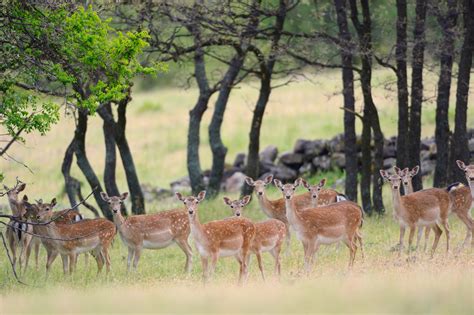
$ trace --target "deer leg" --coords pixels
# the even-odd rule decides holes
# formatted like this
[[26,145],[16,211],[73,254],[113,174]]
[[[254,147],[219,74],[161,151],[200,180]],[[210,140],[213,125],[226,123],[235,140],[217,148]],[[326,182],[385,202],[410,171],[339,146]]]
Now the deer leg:
[[47,250],[47,254],[46,269],[46,275],[48,276],[50,269],[51,265],[54,261],[58,255],[58,252],[55,251]]
[[410,226],[409,234],[408,247],[407,254],[408,252],[408,257],[410,257],[410,255],[412,248],[413,241],[416,228],[417,227],[412,226],[411,228]]
[[[249,244],[242,249],[242,275],[243,279],[242,279],[244,283],[247,281],[248,275],[248,259],[250,255],[249,250]],[[257,257],[257,259],[260,257],[259,266],[260,268],[261,262],[261,256],[259,254]],[[261,271],[262,273],[262,277],[263,275],[263,265]]]
[[67,255],[61,254],[62,261],[63,267],[63,273],[65,276],[67,275],[69,271],[69,266],[68,268],[69,262],[69,256]]
[[286,231],[286,235],[285,242],[286,246],[285,251],[285,255],[288,256],[290,252],[291,242],[291,238],[290,227],[289,223],[286,223],[285,225]]
[[429,226],[425,227],[425,240],[424,247],[423,251],[425,252],[428,244],[430,232],[431,231],[431,227],[427,227]]
[[273,256],[275,260],[275,264],[274,273],[280,277],[281,275],[281,265],[280,256],[281,248],[281,244],[275,246],[270,252],[272,256]]
[[348,268],[351,269],[353,265],[355,260],[356,250],[356,246],[355,242],[354,237],[352,237],[345,239],[344,242],[349,249],[350,253],[350,256]]
[[187,240],[188,239],[179,239],[181,240],[177,240],[176,242],[181,249],[182,249],[186,256],[185,271],[185,272],[189,274],[191,272],[192,266],[192,260],[193,258],[192,253],[192,249]]
[[106,246],[104,246],[101,252],[102,254],[103,252],[103,257],[105,258],[106,270],[106,274],[108,275],[111,269],[111,261],[109,252],[109,248],[108,245]]
[[130,247],[128,247],[128,251],[127,266],[127,272],[130,272],[131,265],[134,254],[134,249]]
[[438,245],[439,240],[442,234],[442,231],[440,227],[436,224],[435,223],[432,227],[435,233],[435,240],[434,240],[431,252],[431,258],[433,258],[435,252]]
[[201,257],[202,266],[203,272],[203,282],[206,284],[209,278],[209,261],[208,257]]
[[258,249],[255,253],[256,254],[258,263],[259,269],[260,270],[263,281],[265,281],[265,279],[263,267],[261,253]]
[[356,231],[356,237],[359,243],[359,245],[360,247],[362,260],[366,259],[365,258],[365,256],[363,246],[363,239],[361,233],[360,235],[360,231]]
[[39,266],[39,255],[40,245],[40,241],[37,239],[36,239],[34,244],[35,260],[35,269],[38,270]]
[[138,247],[134,249],[136,250],[135,251],[134,258],[133,267],[136,272],[138,264],[141,254],[141,252],[142,248]]
[[30,242],[27,247],[25,253],[25,261],[24,272],[26,272],[28,266],[31,253],[32,249],[32,243]]
[[[421,239],[423,232],[423,227],[419,227],[418,230],[417,235],[416,248],[415,246],[417,252],[417,250],[418,250]],[[425,227],[424,231],[426,232],[429,227]]]
[[404,226],[400,226],[400,231],[399,248],[398,257],[400,257],[403,249],[403,242],[406,229]]
[[72,275],[74,273],[77,261],[77,254],[70,254],[69,257],[69,274]]
[[218,259],[219,256],[218,253],[212,253],[211,256],[210,276],[213,276],[215,272],[216,266]]
[[450,247],[450,231],[449,224],[446,218],[442,223],[444,230],[446,234],[446,242],[447,240],[446,249],[446,255],[449,251]]
[[466,245],[470,242],[472,238],[473,220],[470,218],[469,213],[456,213],[459,218],[466,226],[466,236],[461,246],[461,249],[465,248]]
[[10,227],[7,231],[7,236],[10,249],[12,257],[12,263],[14,270],[16,266],[17,254],[16,252],[17,248],[14,235],[12,235],[12,230]]

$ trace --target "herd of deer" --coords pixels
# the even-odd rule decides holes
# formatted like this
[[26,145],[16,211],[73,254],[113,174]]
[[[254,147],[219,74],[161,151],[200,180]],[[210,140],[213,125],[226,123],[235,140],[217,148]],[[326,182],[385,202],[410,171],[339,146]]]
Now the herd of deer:
[[[11,189],[5,188],[13,215],[8,225],[7,237],[15,266],[19,247],[19,267],[25,271],[32,250],[34,248],[37,268],[39,246],[43,245],[47,253],[46,271],[50,271],[50,266],[59,254],[62,259],[64,273],[72,273],[76,266],[78,254],[89,253],[95,258],[100,272],[105,264],[108,272],[110,268],[109,250],[117,231],[128,250],[127,270],[136,269],[143,249],[160,249],[176,243],[186,255],[185,271],[191,272],[193,258],[192,249],[188,241],[190,234],[193,238],[202,261],[204,281],[208,279],[214,271],[219,257],[234,256],[240,264],[239,282],[245,281],[248,275],[249,258],[252,253],[256,255],[261,275],[265,280],[261,257],[262,253],[269,252],[275,260],[275,274],[280,274],[280,253],[285,240],[288,248],[290,240],[290,227],[304,248],[304,267],[306,272],[310,271],[316,254],[321,244],[330,244],[342,242],[350,249],[349,267],[353,265],[357,249],[360,248],[363,257],[363,243],[360,231],[363,221],[363,211],[359,205],[346,199],[344,195],[332,189],[323,189],[326,180],[312,186],[301,178],[292,183],[284,184],[270,175],[257,181],[246,177],[246,184],[253,186],[261,209],[271,219],[256,223],[242,216],[244,207],[250,202],[250,196],[233,201],[224,196],[224,202],[232,209],[233,217],[201,224],[198,214],[199,203],[204,200],[206,192],[202,191],[196,196],[185,197],[176,192],[177,198],[183,203],[185,209],[174,209],[153,214],[124,217],[121,212],[122,205],[128,196],[128,192],[118,196],[109,196],[102,191],[101,196],[108,203],[113,214],[113,222],[102,218],[84,219],[77,209],[53,211],[56,201],[30,203],[26,194],[20,201],[19,194],[26,188],[23,182]],[[396,167],[393,175],[381,169],[380,173],[391,185],[394,218],[400,226],[399,256],[402,251],[405,231],[409,227],[409,254],[415,232],[418,227],[416,250],[425,228],[425,249],[431,229],[435,234],[431,255],[435,252],[442,232],[438,224],[442,225],[446,235],[447,247],[449,252],[450,232],[447,216],[453,211],[468,228],[462,248],[472,239],[473,222],[470,212],[474,195],[474,163],[468,166],[457,160],[458,167],[465,172],[469,187],[457,183],[445,188],[432,188],[414,192],[411,183],[412,177],[418,173],[419,168],[401,170]],[[284,198],[271,201],[266,194],[266,187],[273,182],[281,191]],[[302,194],[294,194],[300,184],[309,191]],[[403,184],[405,195],[401,196],[400,189]]]

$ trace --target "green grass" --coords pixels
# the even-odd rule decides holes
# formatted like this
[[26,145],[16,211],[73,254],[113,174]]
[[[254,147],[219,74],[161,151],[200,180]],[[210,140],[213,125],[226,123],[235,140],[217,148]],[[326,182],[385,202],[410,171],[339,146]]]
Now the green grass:
[[[366,258],[363,262],[358,255],[352,272],[347,270],[348,252],[344,246],[321,247],[313,272],[307,277],[298,275],[303,263],[302,245],[293,237],[290,254],[283,257],[281,281],[271,278],[265,284],[261,281],[255,259],[252,259],[250,281],[246,287],[237,287],[238,266],[235,260],[228,258],[219,261],[215,278],[204,288],[201,284],[201,268],[199,258],[195,252],[193,273],[187,276],[182,273],[186,256],[176,247],[155,251],[144,251],[137,273],[126,275],[126,249],[117,236],[111,253],[113,270],[107,278],[104,274],[97,276],[95,263],[91,258],[87,268],[81,255],[77,272],[71,277],[63,277],[60,259],[55,262],[49,278],[45,280],[44,269],[45,252],[41,253],[40,271],[29,268],[23,278],[30,286],[21,286],[14,281],[4,252],[0,253],[0,314],[17,313],[71,313],[76,312],[99,313],[218,313],[420,313],[473,314],[473,271],[474,261],[472,249],[467,249],[458,255],[453,250],[448,256],[444,255],[445,240],[444,235],[433,260],[421,252],[416,262],[407,262],[405,253],[400,260],[390,249],[398,240],[398,225],[393,221],[390,193],[385,186],[384,193],[387,215],[366,218],[362,231],[365,243]],[[186,174],[185,157],[188,113],[197,98],[197,89],[158,88],[154,91],[134,93],[128,120],[127,132],[141,182],[166,187],[171,180]],[[343,130],[339,72],[321,72],[310,81],[302,81],[273,91],[262,128],[261,145],[277,145],[280,151],[291,150],[296,139],[330,138]],[[66,117],[45,136],[29,135],[25,146],[16,144],[10,153],[31,168],[33,174],[19,164],[0,160],[0,167],[6,178],[6,183],[11,184],[16,176],[28,183],[26,192],[31,199],[59,197],[60,206],[67,206],[60,169],[64,149],[73,136],[74,121]],[[254,104],[258,91],[254,82],[233,91],[224,120],[223,140],[229,148],[228,163],[239,152],[245,152],[248,144],[248,130]],[[392,72],[377,69],[374,73],[374,98],[379,110],[382,128],[387,137],[396,133],[397,108],[396,94],[384,89],[383,84],[394,79]],[[104,150],[101,119],[92,117],[87,136],[87,153],[98,176],[102,177]],[[223,203],[220,196],[217,200],[203,202],[199,214],[202,222],[229,216],[231,212]],[[213,109],[212,101],[203,122],[201,154],[203,167],[209,167],[211,154],[208,145],[207,128]],[[431,102],[423,106],[423,136],[432,136],[434,131],[435,105]],[[450,219],[453,249],[464,239],[465,228],[456,217]],[[180,205],[174,198],[146,205],[149,212],[167,209]],[[265,219],[255,200],[244,211],[253,220]],[[431,73],[426,73],[426,97],[434,96],[436,77]],[[264,254],[264,264],[268,276],[272,274],[273,262],[268,254]],[[343,177],[343,173],[327,173],[328,186]],[[127,190],[124,175],[119,167],[118,182],[121,191]],[[468,111],[468,125],[474,125],[474,109],[471,105]],[[271,198],[278,198],[280,193],[272,188],[269,192]],[[357,109],[361,108],[361,94],[357,87]],[[73,174],[83,180],[75,164]],[[323,175],[309,179],[313,183],[318,181]],[[7,204],[3,197],[0,203]]]

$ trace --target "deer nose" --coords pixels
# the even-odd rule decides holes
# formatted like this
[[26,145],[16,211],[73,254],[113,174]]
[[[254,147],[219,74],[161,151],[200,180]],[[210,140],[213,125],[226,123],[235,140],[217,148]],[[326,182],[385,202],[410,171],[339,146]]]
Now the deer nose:
[[187,211],[190,213],[188,214],[192,214],[191,215],[195,212],[192,210]]
[[40,218],[39,214],[38,216],[37,214],[36,219],[39,220]]
[[315,198],[313,199],[317,198],[317,195],[312,195],[312,198]]
[[113,213],[117,213],[118,211],[119,210],[113,209]]
[[236,216],[240,216],[240,213],[236,213]]
[[286,199],[290,199],[290,196],[287,195],[286,197],[285,195]]
[[259,196],[263,195],[263,192],[258,192],[258,195],[261,195]]

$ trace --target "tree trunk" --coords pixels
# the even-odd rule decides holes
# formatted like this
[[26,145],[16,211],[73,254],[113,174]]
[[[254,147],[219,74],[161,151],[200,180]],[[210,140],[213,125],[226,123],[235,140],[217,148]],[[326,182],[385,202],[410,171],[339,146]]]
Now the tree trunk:
[[397,148],[397,165],[401,168],[409,167],[408,162],[408,126],[409,122],[408,101],[407,63],[407,0],[396,0],[397,12],[397,19],[396,30],[397,34],[396,55],[396,70],[397,80],[398,102],[398,125]]
[[85,146],[85,138],[87,130],[88,116],[87,110],[83,109],[78,109],[78,121],[75,132],[74,141],[74,150],[77,160],[77,164],[83,173],[90,186],[93,190],[93,194],[96,201],[103,214],[107,219],[112,220],[113,218],[108,203],[101,198],[100,193],[103,191],[99,180],[88,160],[86,153]]
[[467,183],[464,173],[455,164],[455,160],[461,160],[468,164],[470,157],[468,145],[467,130],[467,112],[469,92],[470,74],[472,67],[472,62],[474,47],[474,2],[471,0],[463,0],[464,37],[459,64],[457,83],[455,118],[455,127],[451,147],[450,161],[448,168],[450,176],[450,182],[457,181]]
[[[260,81],[261,85],[258,99],[253,114],[249,136],[249,141],[247,161],[246,169],[245,171],[246,175],[254,179],[258,178],[259,172],[259,165],[260,161],[259,157],[260,145],[260,132],[264,114],[271,92],[271,80],[268,74],[263,74]],[[247,195],[252,193],[253,187],[248,185],[245,183],[242,191],[242,195]]]
[[364,109],[364,115],[362,121],[361,149],[362,158],[361,167],[361,179],[360,183],[362,203],[363,208],[365,213],[371,215],[373,210],[372,205],[371,194],[370,190],[371,186],[371,166],[372,162],[371,149],[371,129],[367,111],[368,110]]
[[[425,29],[426,7],[427,7],[426,0],[416,0],[415,16],[414,41],[412,67],[411,98],[409,129],[409,140],[408,147],[409,165],[413,167],[420,164],[421,122],[421,115],[423,96],[423,73],[424,59],[425,37]],[[422,190],[422,183],[421,176],[415,176],[413,179],[413,187],[414,191]]]
[[437,147],[437,154],[435,171],[434,176],[434,187],[444,187],[447,185],[448,169],[448,158],[450,145],[449,142],[449,118],[448,118],[451,83],[451,79],[455,44],[455,30],[457,19],[456,0],[448,0],[448,11],[446,17],[438,17],[443,34],[443,38],[441,44],[440,71],[438,86],[437,104],[436,113],[436,118],[435,139]]
[[[110,196],[120,196],[120,192],[117,185],[116,180],[116,145],[114,135],[114,126],[107,120],[103,118],[103,130],[105,146],[105,154],[104,177],[104,184],[106,192]],[[103,105],[103,110],[107,112],[107,114],[113,117],[112,111],[110,102]],[[121,212],[123,215],[127,215],[126,208],[123,203],[121,207]]]
[[68,146],[65,153],[63,160],[61,169],[65,183],[65,188],[71,207],[75,206],[77,204],[76,195],[75,182],[71,176],[70,173],[74,156],[74,137]]
[[127,97],[120,101],[117,108],[118,117],[116,127],[115,140],[120,153],[122,162],[126,176],[128,186],[131,198],[132,206],[132,214],[145,214],[145,206],[143,193],[141,187],[136,170],[132,154],[125,134],[126,126],[126,107],[131,99],[129,93]]
[[[355,110],[354,83],[354,77],[352,68],[353,64],[352,47],[346,48],[341,47],[340,51],[343,68],[342,71],[343,94],[344,100],[344,146],[346,163],[345,168],[346,175],[345,188],[345,193],[349,200],[357,202],[358,166],[358,162],[355,125],[355,116],[353,113]],[[337,20],[339,31],[339,37],[345,44],[349,46],[351,41],[351,35],[348,26],[346,11],[346,5],[345,0],[335,0],[334,3],[337,14]],[[370,194],[369,196],[369,205],[370,203]],[[370,146],[370,137],[369,144]]]
[[228,69],[222,81],[215,107],[209,128],[209,138],[211,150],[213,155],[211,172],[208,189],[208,193],[205,195],[209,198],[213,198],[219,193],[225,165],[225,160],[227,149],[222,142],[221,133],[221,128],[226,107],[235,80],[239,72],[243,62],[243,56],[237,54],[231,61]]

